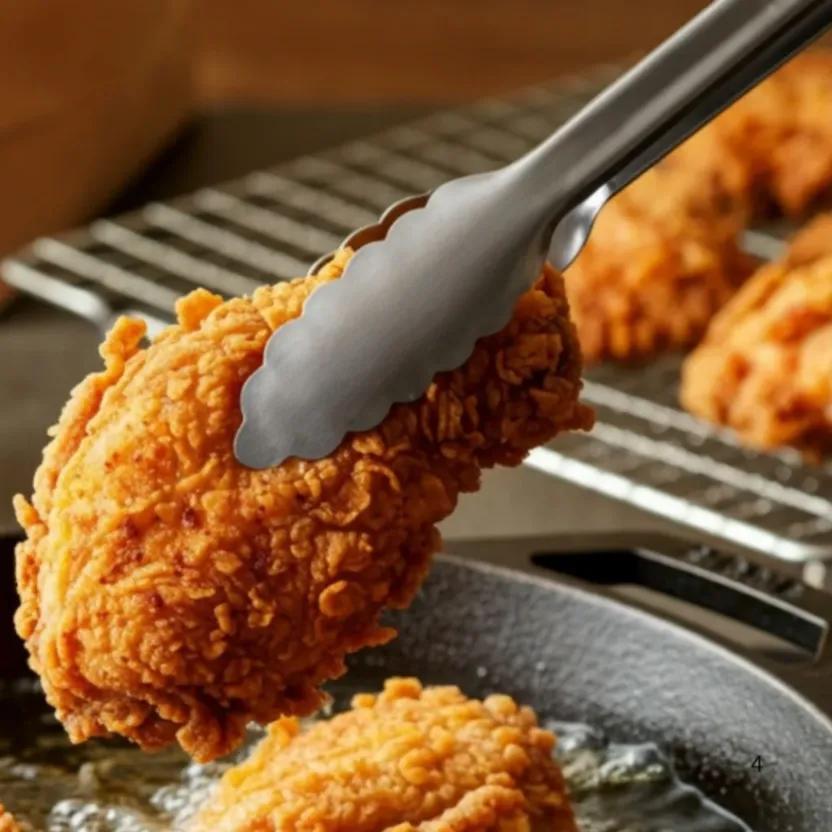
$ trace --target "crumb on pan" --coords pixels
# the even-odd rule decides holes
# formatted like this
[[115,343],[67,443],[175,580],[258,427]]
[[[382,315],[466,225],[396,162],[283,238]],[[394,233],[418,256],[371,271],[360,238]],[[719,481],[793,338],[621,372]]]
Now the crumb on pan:
[[529,450],[566,430],[590,428],[593,412],[579,402],[582,362],[560,275],[549,268],[519,301],[512,320],[501,332],[481,340],[463,368],[439,375],[420,401],[394,407],[378,429],[348,436],[332,455],[315,463],[293,459],[276,468],[256,472],[237,464],[231,447],[240,422],[238,398],[243,382],[259,365],[270,332],[298,315],[313,288],[339,277],[351,253],[344,251],[316,277],[261,288],[252,298],[227,301],[200,289],[178,303],[178,322],[142,349],[143,324],[121,318],[103,344],[104,370],[83,380],[66,405],[35,477],[33,498],[15,498],[16,514],[27,535],[15,555],[21,604],[14,620],[50,702],[73,741],[120,733],[149,751],[176,742],[200,762],[230,753],[243,740],[246,724],[315,712],[325,701],[319,685],[344,673],[346,654],[390,640],[395,632],[378,622],[384,607],[407,607],[442,543],[435,525],[451,513],[461,493],[478,490],[482,468],[520,464]]
[[381,694],[356,696],[351,710],[302,731],[295,720],[283,719],[270,726],[268,735],[249,759],[229,771],[190,828],[195,832],[438,832],[577,832],[561,772],[552,757],[556,737],[539,727],[534,712],[499,694],[480,701],[466,698],[457,687],[423,687],[416,679],[388,679]]
[[818,460],[832,453],[832,235],[832,215],[820,216],[795,237],[782,258],[761,267],[714,320],[703,342],[684,362],[680,397],[682,405],[690,412],[710,422],[733,429],[743,443],[766,450],[789,445],[802,451],[808,460]]

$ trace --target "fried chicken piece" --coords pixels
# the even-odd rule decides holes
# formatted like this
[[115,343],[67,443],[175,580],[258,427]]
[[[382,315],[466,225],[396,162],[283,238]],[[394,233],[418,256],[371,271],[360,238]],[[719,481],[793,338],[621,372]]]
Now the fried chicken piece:
[[810,461],[832,453],[832,215],[821,216],[797,235],[782,258],[762,267],[715,318],[701,345],[687,358],[682,372],[681,403],[688,411],[710,422],[732,428],[744,443],[765,450],[787,445],[800,449]]
[[728,300],[753,269],[753,261],[738,248],[738,235],[749,219],[747,168],[718,135],[703,130],[614,198],[602,211],[584,249],[564,277],[587,364],[607,359],[625,361],[642,360],[664,350],[690,346],[700,338],[712,316]]
[[759,212],[768,213],[771,207],[787,215],[801,215],[832,186],[832,49],[814,49],[798,55],[732,106],[710,126],[704,129],[720,132],[747,161],[751,168],[753,183],[753,196]]
[[378,429],[348,436],[332,455],[315,463],[293,459],[265,472],[244,468],[233,457],[232,442],[241,420],[238,400],[242,383],[259,365],[270,332],[297,316],[313,288],[338,278],[350,254],[344,251],[317,276],[258,290],[251,298],[225,302],[201,289],[179,302],[178,321],[142,350],[143,324],[121,318],[101,348],[106,367],[75,388],[36,473],[33,501],[15,498],[16,513],[28,537],[17,548],[17,577],[21,603],[15,622],[50,702],[75,743],[98,735],[121,734],[149,750],[177,742],[199,762],[227,754],[240,744],[247,723],[316,712],[326,700],[318,686],[344,672],[345,654],[390,640],[396,633],[377,622],[384,607],[407,607],[442,543],[435,525],[451,513],[460,493],[478,490],[481,468],[519,464],[530,449],[566,430],[590,428],[593,412],[579,402],[581,358],[560,275],[548,268],[517,304],[513,318],[501,332],[481,340],[463,368],[439,375],[420,401],[394,407]]
[[301,731],[295,719],[283,719],[271,725],[268,734],[248,760],[227,772],[205,807],[193,821],[192,832],[399,832],[577,832],[562,775],[552,756],[556,741],[554,734],[539,728],[534,711],[498,694],[479,701],[466,698],[457,687],[424,687],[415,679],[388,679],[381,694],[355,696],[352,710]]

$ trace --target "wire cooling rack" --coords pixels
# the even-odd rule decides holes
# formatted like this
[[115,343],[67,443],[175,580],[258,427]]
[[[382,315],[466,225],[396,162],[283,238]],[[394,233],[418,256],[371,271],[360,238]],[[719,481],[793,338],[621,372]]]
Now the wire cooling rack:
[[[250,292],[263,283],[300,276],[323,253],[334,249],[348,232],[377,220],[381,210],[403,197],[430,190],[452,177],[488,170],[515,158],[536,144],[620,73],[621,67],[601,67],[590,74],[531,89],[505,99],[486,100],[460,111],[442,113],[330,151],[252,174],[231,184],[206,188],[181,199],[148,205],[136,213],[96,222],[79,232],[36,240],[26,251],[0,265],[1,276],[14,287],[107,327],[118,313],[145,318],[152,333],[171,322],[175,300],[198,285],[227,297]],[[532,453],[528,465],[715,536],[792,561],[812,562],[832,557],[832,468],[808,468],[790,454],[759,454],[740,447],[728,433],[716,431],[679,410],[676,399],[680,359],[670,357],[639,370],[604,367],[589,372],[585,398],[598,410],[598,425],[590,436],[571,435]],[[746,247],[765,259],[774,255],[783,243],[769,232],[747,234]]]

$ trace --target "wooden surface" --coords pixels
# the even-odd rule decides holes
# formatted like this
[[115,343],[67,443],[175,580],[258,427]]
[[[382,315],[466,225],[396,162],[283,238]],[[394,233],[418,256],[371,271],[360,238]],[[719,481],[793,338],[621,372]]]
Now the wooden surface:
[[452,102],[505,91],[544,80],[601,61],[617,60],[656,44],[707,4],[699,0],[443,0],[201,0],[197,21],[197,83],[202,100],[211,104],[228,101],[313,103]]

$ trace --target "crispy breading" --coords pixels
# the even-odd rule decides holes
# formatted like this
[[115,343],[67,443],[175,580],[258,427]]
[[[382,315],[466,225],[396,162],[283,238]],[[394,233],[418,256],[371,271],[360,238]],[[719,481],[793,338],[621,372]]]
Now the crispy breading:
[[681,403],[687,410],[708,421],[732,428],[744,443],[765,450],[787,445],[798,448],[812,461],[832,453],[832,215],[821,216],[799,233],[781,258],[760,268],[712,323],[701,345],[687,358],[682,372]]
[[441,544],[436,524],[452,512],[460,493],[478,490],[482,468],[519,464],[529,450],[565,430],[590,428],[593,413],[579,402],[581,358],[560,275],[548,269],[518,303],[512,320],[501,332],[481,340],[463,368],[437,376],[427,393],[414,404],[395,406],[378,429],[348,436],[332,455],[315,463],[294,459],[265,472],[244,468],[233,458],[233,439],[241,421],[238,398],[243,382],[259,365],[270,332],[296,316],[315,287],[339,277],[350,253],[343,252],[317,276],[258,290],[251,298],[226,302],[200,289],[179,303],[178,324],[164,331],[149,348],[141,348],[142,323],[120,319],[101,349],[106,368],[78,385],[60,419],[36,476],[32,502],[17,496],[14,507],[28,537],[17,548],[17,578],[21,601],[15,622],[50,702],[75,743],[97,735],[121,734],[150,750],[178,741],[196,760],[207,761],[237,748],[248,722],[268,723],[282,715],[307,715],[326,701],[318,686],[344,672],[345,654],[392,639],[395,632],[377,623],[385,606],[407,607]]
[[748,220],[746,168],[715,135],[702,131],[613,199],[602,211],[584,249],[565,275],[567,290],[587,363],[608,359],[627,361],[644,359],[664,350],[691,346],[700,338],[712,316],[732,295],[754,267],[751,259],[738,248],[737,236]]
[[577,832],[561,772],[552,757],[556,736],[540,728],[533,711],[500,694],[479,701],[466,698],[457,687],[423,687],[416,679],[390,679],[380,694],[356,696],[352,710],[302,731],[294,719],[283,719],[271,725],[267,736],[248,760],[227,772],[214,795],[192,823],[191,832],[544,832]]

